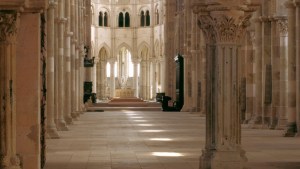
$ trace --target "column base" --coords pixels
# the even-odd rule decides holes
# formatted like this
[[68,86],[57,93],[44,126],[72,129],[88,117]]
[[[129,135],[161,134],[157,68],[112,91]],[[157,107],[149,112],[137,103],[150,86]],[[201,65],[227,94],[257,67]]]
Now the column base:
[[73,120],[74,122],[74,120],[77,121],[79,116],[76,112],[73,112],[72,111],[71,116]]
[[60,138],[56,128],[52,127],[47,127],[46,130],[47,138],[52,139],[59,139]]
[[296,123],[291,123],[287,125],[285,131],[283,135],[285,137],[295,137],[295,136],[297,132],[297,127]]
[[270,127],[269,128],[273,130],[276,129],[276,128],[278,124],[278,119],[276,118],[272,118]]
[[284,130],[286,128],[287,124],[287,119],[278,119],[278,123],[276,127],[277,130]]
[[207,150],[205,150],[200,158],[200,162],[199,169],[245,169],[245,163],[247,162],[247,158],[245,156],[245,151],[236,151],[210,150],[210,152],[207,152]]
[[57,121],[56,126],[57,126],[57,130],[60,131],[68,131],[69,130],[65,122],[63,121]]
[[21,164],[20,159],[18,156],[11,157],[5,156],[1,156],[0,154],[0,167],[4,169],[21,169],[20,162]]
[[64,119],[67,125],[69,125],[73,124],[73,120],[72,117],[65,117]]
[[258,116],[254,117],[250,119],[248,125],[249,123],[249,127],[254,129],[259,128],[263,127],[262,126],[262,117],[261,116]]

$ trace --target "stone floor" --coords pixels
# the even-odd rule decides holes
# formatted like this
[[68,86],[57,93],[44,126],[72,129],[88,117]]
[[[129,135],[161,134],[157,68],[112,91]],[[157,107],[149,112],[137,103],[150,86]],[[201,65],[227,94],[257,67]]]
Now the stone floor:
[[[150,111],[146,112],[136,111],[107,111],[103,112],[90,112],[83,114],[75,124],[70,127],[70,131],[64,132],[60,132],[61,139],[53,140],[47,140],[48,148],[46,169],[198,169],[199,157],[204,144],[205,128],[205,119],[197,115],[181,112],[160,112]],[[253,169],[300,169],[300,137],[292,138],[287,138],[281,137],[282,131],[272,130],[243,129],[243,146],[246,151],[249,162],[246,164]]]

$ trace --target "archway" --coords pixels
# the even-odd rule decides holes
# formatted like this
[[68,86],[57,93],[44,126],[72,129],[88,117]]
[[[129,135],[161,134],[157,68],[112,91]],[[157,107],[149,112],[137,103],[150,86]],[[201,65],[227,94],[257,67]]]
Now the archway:
[[97,98],[101,100],[105,100],[108,96],[107,91],[107,65],[108,53],[104,46],[102,47],[99,52],[97,66],[96,64],[97,68],[96,76],[97,82]]
[[126,47],[122,47],[120,48],[119,48],[116,60],[116,72],[117,76],[116,79],[117,81],[116,85],[116,89],[115,96],[118,97],[134,97],[134,81],[133,83],[134,67],[133,65],[131,51]]

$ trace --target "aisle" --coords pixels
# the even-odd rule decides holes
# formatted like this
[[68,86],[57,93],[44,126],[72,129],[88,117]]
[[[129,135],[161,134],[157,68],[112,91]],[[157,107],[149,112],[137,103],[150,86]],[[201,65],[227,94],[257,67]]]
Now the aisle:
[[46,169],[142,169],[198,169],[199,156],[204,143],[204,119],[197,116],[185,113],[175,112],[155,112],[151,111],[147,112],[131,111],[107,111],[95,113],[91,112],[83,114],[75,124],[70,127],[70,131],[60,133],[63,138],[56,140],[48,140],[48,153]]
[[[146,112],[136,111],[107,111],[103,112],[90,112],[83,114],[75,124],[69,127],[70,131],[64,132],[60,132],[61,139],[53,140],[47,140],[48,153],[47,162],[45,169],[198,169],[199,161],[199,157],[204,146],[205,126],[205,118],[196,115],[183,112],[170,112],[150,111]],[[300,169],[300,137],[290,138],[281,137],[282,131],[276,130],[243,129],[242,143],[249,161],[247,165],[254,169]]]

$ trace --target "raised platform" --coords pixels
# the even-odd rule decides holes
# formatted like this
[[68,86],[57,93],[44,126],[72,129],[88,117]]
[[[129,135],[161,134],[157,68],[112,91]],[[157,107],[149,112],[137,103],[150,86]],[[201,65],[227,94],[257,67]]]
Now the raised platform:
[[138,98],[132,97],[128,97],[130,98],[114,98],[109,101],[105,103],[96,103],[92,105],[87,109],[90,111],[109,110],[127,110],[152,111],[161,111],[161,103],[155,102],[148,102]]
[[133,97],[127,97],[123,98],[114,98],[109,101],[109,103],[118,102],[128,102],[132,103],[141,102],[145,102],[145,101],[139,98]]

